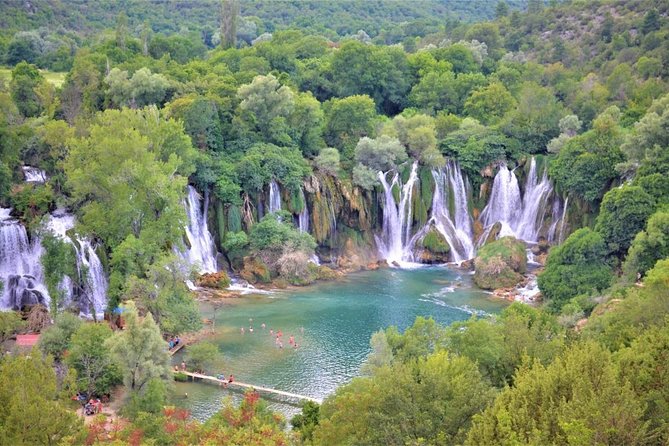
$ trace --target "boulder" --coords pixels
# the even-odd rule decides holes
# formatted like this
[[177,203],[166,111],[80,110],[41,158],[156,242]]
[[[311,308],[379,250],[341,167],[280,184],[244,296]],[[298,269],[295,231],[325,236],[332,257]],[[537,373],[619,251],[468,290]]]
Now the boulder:
[[450,259],[450,246],[444,236],[432,225],[420,242],[420,246],[423,248],[420,255],[420,259],[421,263],[433,264],[438,263],[447,263]]
[[240,276],[249,283],[253,284],[262,283],[271,283],[271,275],[268,266],[258,258],[254,256],[248,256],[243,258],[243,267],[240,273]]
[[217,289],[224,289],[230,286],[230,279],[225,271],[220,271],[215,273],[205,273],[201,275],[197,278],[196,283],[198,286],[203,287]]
[[474,277],[475,284],[481,288],[492,290],[502,288],[510,288],[516,286],[523,281],[523,275],[526,271],[527,265],[525,246],[523,242],[512,237],[504,237],[482,247],[474,261],[475,272]]

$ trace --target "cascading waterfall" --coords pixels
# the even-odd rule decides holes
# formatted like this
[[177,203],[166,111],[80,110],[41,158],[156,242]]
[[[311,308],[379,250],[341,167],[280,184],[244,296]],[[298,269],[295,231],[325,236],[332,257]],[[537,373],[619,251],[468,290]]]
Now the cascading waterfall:
[[269,213],[274,213],[281,210],[281,204],[280,189],[276,181],[272,180],[269,185]]
[[531,161],[530,170],[526,184],[523,200],[523,207],[522,213],[514,231],[516,234],[517,238],[528,241],[537,241],[539,232],[545,214],[548,198],[551,194],[553,190],[545,169],[540,182],[538,178],[535,158],[533,157]]
[[47,179],[47,176],[45,171],[35,167],[29,166],[22,166],[22,170],[24,175],[25,182],[30,183],[45,183]]
[[[380,256],[390,263],[409,262],[413,260],[411,229],[412,223],[411,202],[413,190],[418,178],[418,163],[414,161],[408,181],[402,186],[399,173],[395,172],[390,183],[386,179],[387,175],[382,172],[378,172],[378,177],[383,187],[384,193],[383,224],[381,235],[376,237]],[[398,187],[400,191],[400,200],[397,204],[393,193],[393,187]]]
[[569,197],[568,196],[565,200],[561,218],[560,222],[560,226],[558,236],[558,243],[562,243],[564,240],[564,235],[565,225],[567,218],[567,213],[568,201]]
[[106,310],[108,282],[101,262],[90,240],[77,234],[74,240],[66,233],[75,226],[75,217],[62,211],[57,211],[46,221],[46,229],[70,244],[75,248],[76,261],[79,278],[83,285],[83,290],[72,290],[72,279],[68,277],[64,278],[60,285],[66,300],[64,304],[72,301],[73,297],[85,293],[86,301],[80,301],[81,314],[87,317],[92,316],[91,305],[95,312],[96,317],[101,316]]
[[553,191],[552,187],[545,170],[539,182],[537,173],[536,160],[532,158],[530,166],[530,170],[526,184],[524,197],[522,200],[516,175],[505,164],[501,164],[493,183],[493,187],[490,199],[480,216],[486,230],[478,243],[484,242],[493,226],[497,222],[501,223],[500,237],[509,235],[530,242],[537,241],[545,214],[548,200]]
[[188,218],[188,223],[185,228],[187,238],[190,246],[178,254],[192,265],[197,265],[201,273],[212,273],[217,271],[216,253],[213,239],[207,225],[207,212],[206,207],[201,210],[202,206],[200,197],[196,190],[193,186],[188,185],[188,190],[187,199],[184,204]]
[[[435,189],[433,195],[431,218],[421,232],[425,235],[432,225],[441,233],[449,244],[454,261],[459,262],[474,257],[475,253],[472,230],[472,220],[469,212],[466,186],[459,166],[454,161],[450,160],[443,169],[431,171],[435,182]],[[453,213],[449,209],[449,202],[453,202]]]
[[298,218],[298,227],[300,232],[309,232],[309,225],[310,217],[308,208],[305,196],[303,189],[300,189],[301,198],[303,205],[303,210],[299,213]]
[[42,269],[39,259],[43,250],[38,240],[29,241],[25,227],[17,220],[10,217],[10,209],[0,208],[0,280],[3,284],[3,289],[0,301],[0,308],[17,310],[26,305],[32,305],[40,303],[49,306],[49,295],[43,283]]
[[488,204],[484,209],[481,215],[481,220],[486,228],[490,227],[499,221],[502,226],[499,236],[511,235],[515,235],[514,228],[517,220],[522,209],[522,202],[518,182],[516,177],[512,170],[508,169],[505,163],[502,163],[497,174],[494,179],[492,191]]

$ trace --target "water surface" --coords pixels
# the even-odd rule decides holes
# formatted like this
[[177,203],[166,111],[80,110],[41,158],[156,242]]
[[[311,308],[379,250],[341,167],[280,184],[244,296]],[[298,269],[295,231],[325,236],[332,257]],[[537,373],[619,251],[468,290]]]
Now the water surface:
[[[297,290],[277,291],[270,295],[249,296],[226,300],[216,312],[216,333],[212,339],[219,347],[223,359],[212,373],[234,374],[236,380],[322,399],[357,375],[363,362],[370,350],[369,341],[373,332],[395,325],[403,330],[412,324],[417,316],[431,317],[444,324],[469,318],[472,314],[497,313],[504,307],[504,303],[473,287],[469,273],[444,267],[426,267],[411,270],[389,269],[352,274],[340,281],[323,283]],[[196,418],[205,420],[219,409],[223,398],[230,397],[238,401],[240,393],[201,383],[177,383],[175,403],[189,409]],[[289,417],[300,410],[297,406],[274,400],[268,400],[269,406]],[[283,348],[279,348],[269,330],[283,332]],[[203,316],[212,319],[215,313],[210,303],[202,305]],[[288,342],[292,334],[299,348],[292,348]],[[181,356],[175,356],[175,363],[181,363]]]

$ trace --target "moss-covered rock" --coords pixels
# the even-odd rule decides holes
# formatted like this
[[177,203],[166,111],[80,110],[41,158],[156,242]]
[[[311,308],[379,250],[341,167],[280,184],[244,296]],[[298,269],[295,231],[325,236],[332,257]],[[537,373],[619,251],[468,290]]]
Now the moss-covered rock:
[[228,275],[225,271],[220,271],[215,273],[204,273],[198,277],[196,282],[198,286],[202,287],[218,289],[224,289],[230,286],[230,279]]
[[480,250],[474,262],[475,268],[474,282],[479,287],[485,289],[494,289],[517,286],[523,279],[523,275],[526,271],[527,263],[524,243],[512,237],[504,237],[483,246]]
[[264,262],[255,256],[248,256],[243,258],[243,267],[240,273],[240,275],[243,279],[252,284],[261,283],[271,283],[271,277],[270,270]]
[[421,262],[426,263],[445,263],[449,261],[450,255],[450,246],[444,236],[434,227],[431,226],[424,238],[420,241],[420,245],[423,249],[421,253]]

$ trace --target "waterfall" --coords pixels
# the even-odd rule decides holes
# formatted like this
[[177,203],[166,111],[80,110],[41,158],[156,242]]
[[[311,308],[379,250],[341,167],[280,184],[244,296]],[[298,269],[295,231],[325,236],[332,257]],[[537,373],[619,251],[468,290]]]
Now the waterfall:
[[[459,166],[453,161],[449,161],[442,170],[433,170],[432,174],[435,181],[435,187],[432,204],[432,215],[426,226],[428,229],[432,224],[441,233],[449,244],[454,261],[458,262],[472,258],[475,254],[472,231],[472,223],[468,208],[467,191]],[[453,213],[448,209],[451,202],[453,203]]]
[[31,166],[22,166],[22,170],[24,175],[25,182],[30,183],[45,183],[47,180],[47,176],[45,171]]
[[108,283],[102,264],[90,240],[77,234],[74,240],[67,233],[70,229],[74,228],[75,220],[73,215],[58,210],[48,217],[45,228],[55,235],[73,246],[75,251],[77,271],[83,290],[76,290],[72,289],[72,279],[68,277],[64,278],[60,285],[65,295],[66,300],[63,304],[70,303],[75,295],[81,297],[82,291],[88,296],[85,302],[80,299],[79,303],[82,316],[91,317],[93,309],[97,318],[103,314],[106,308]]
[[272,180],[269,186],[269,213],[274,213],[281,210],[281,204],[280,189],[276,181]]
[[186,235],[190,246],[178,254],[192,265],[197,265],[201,273],[211,273],[217,271],[216,253],[212,236],[207,226],[207,211],[206,207],[201,210],[201,199],[194,186],[188,185],[187,189],[188,191],[187,199],[184,203],[188,219],[188,223],[185,227]]
[[42,251],[39,242],[35,240],[30,243],[25,227],[16,220],[10,217],[10,209],[0,208],[0,280],[3,284],[0,302],[0,308],[17,310],[26,305],[33,305],[39,303],[48,306],[49,302],[48,292],[43,284],[42,269],[39,259]]
[[[414,187],[418,179],[418,163],[414,161],[408,181],[402,186],[399,173],[395,172],[390,183],[386,180],[387,175],[382,172],[378,172],[378,177],[383,187],[384,193],[383,221],[382,234],[376,238],[380,256],[390,263],[413,261],[411,230],[412,222],[412,205],[411,200]],[[400,200],[397,204],[393,193],[393,187],[398,187],[400,191]]]
[[537,241],[539,232],[545,213],[548,198],[552,192],[552,185],[548,179],[546,170],[545,169],[540,182],[538,179],[536,168],[536,161],[534,156],[531,161],[530,171],[526,182],[525,193],[523,199],[523,204],[522,213],[514,231],[517,235],[517,238],[528,241]]
[[298,217],[298,225],[300,232],[309,232],[309,225],[310,217],[308,208],[305,196],[303,189],[300,189],[301,199],[303,204],[303,208]]
[[559,231],[558,238],[558,243],[562,243],[564,240],[564,233],[565,225],[567,218],[568,196],[565,200],[561,218]]
[[503,225],[499,236],[510,235],[515,235],[513,228],[514,228],[517,220],[522,209],[522,202],[518,182],[516,177],[512,170],[508,169],[507,165],[502,163],[497,174],[494,179],[492,192],[488,203],[480,216],[485,228],[492,226],[498,221]]
[[537,172],[536,161],[534,156],[531,161],[529,174],[526,182],[524,196],[521,200],[520,190],[516,176],[505,164],[501,164],[498,172],[494,179],[492,191],[489,202],[481,214],[481,220],[486,230],[478,243],[484,242],[493,226],[497,222],[501,223],[500,237],[510,235],[523,240],[531,242],[537,241],[545,214],[548,200],[553,191],[552,186],[544,170],[540,181]]

